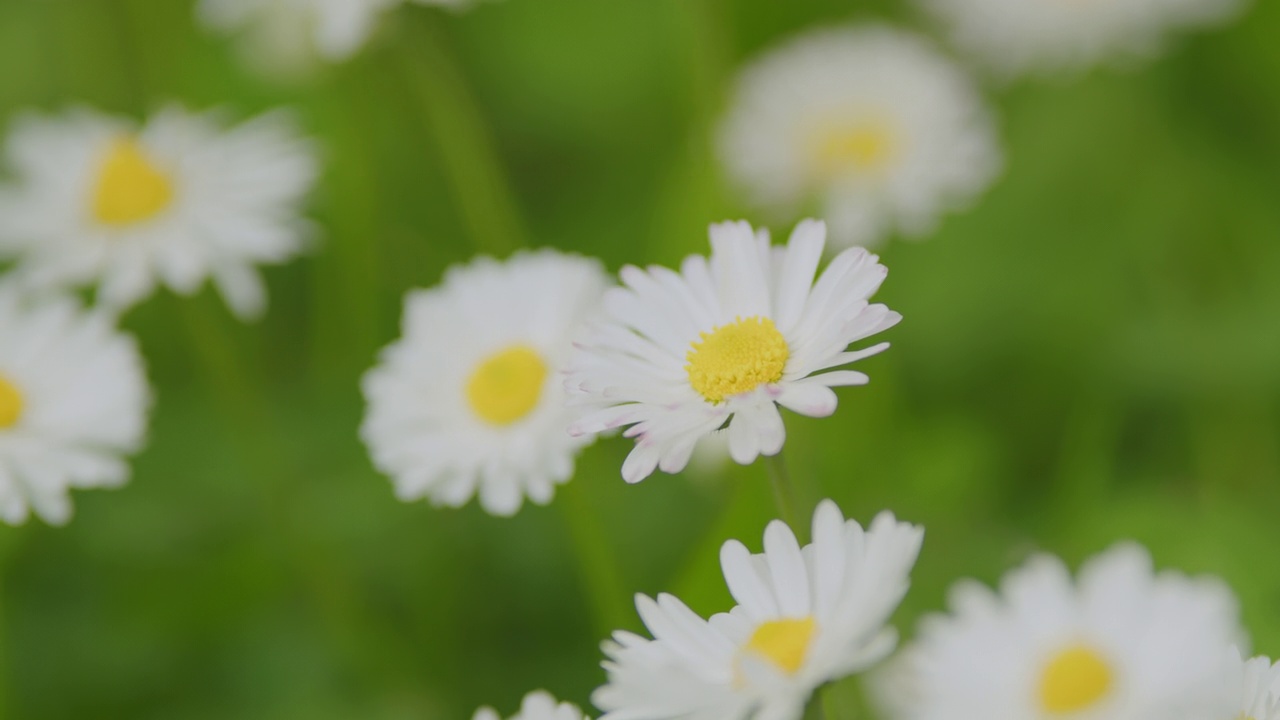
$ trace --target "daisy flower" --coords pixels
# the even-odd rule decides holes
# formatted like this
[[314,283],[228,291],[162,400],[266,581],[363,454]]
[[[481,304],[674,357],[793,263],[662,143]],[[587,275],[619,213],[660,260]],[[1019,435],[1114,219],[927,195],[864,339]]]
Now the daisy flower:
[[367,373],[362,386],[369,406],[361,433],[377,467],[393,478],[398,496],[407,501],[426,497],[437,505],[460,507],[478,492],[481,505],[493,515],[514,515],[526,496],[540,505],[550,502],[555,486],[571,478],[576,454],[589,440],[571,437],[564,431],[574,416],[566,407],[559,373],[582,321],[596,309],[608,280],[595,260],[545,250],[518,254],[503,263],[486,257],[447,272],[441,287],[411,293],[406,299],[402,338],[383,351],[379,365]]
[[1224,704],[1227,710],[1219,716],[1223,720],[1280,720],[1280,663],[1273,665],[1269,657],[1261,656],[1245,661],[1237,648],[1232,648],[1228,653]]
[[1005,78],[1082,68],[1113,57],[1131,58],[1154,55],[1172,33],[1225,22],[1239,13],[1245,4],[1244,0],[917,0],[921,6],[941,23],[956,46]]
[[277,63],[283,63],[290,68],[301,66],[314,56],[331,63],[346,60],[358,52],[372,33],[380,16],[389,9],[399,4],[401,0],[200,0],[197,9],[198,17],[207,27],[223,33],[241,33],[242,49],[258,64],[268,68]]
[[[583,712],[575,706],[569,703],[557,702],[553,696],[544,691],[535,691],[527,695],[523,700],[520,711],[507,720],[588,720]],[[501,716],[493,708],[485,707],[478,710],[472,720],[502,720]]]
[[11,525],[24,522],[31,510],[52,525],[68,522],[73,511],[68,491],[72,488],[118,487],[127,481],[130,471],[124,457],[140,449],[144,441],[150,394],[140,354],[132,338],[116,330],[103,312],[84,313],[72,299],[60,298],[34,302],[21,300],[13,285],[0,286],[0,423],[0,518]]
[[838,402],[832,387],[866,384],[865,374],[847,370],[824,372],[885,350],[887,342],[854,352],[846,347],[895,325],[901,317],[881,304],[868,304],[888,272],[876,256],[855,248],[839,254],[813,283],[824,248],[826,229],[822,222],[804,221],[796,227],[786,247],[771,247],[767,231],[754,232],[745,221],[711,226],[712,255],[687,257],[679,273],[662,267],[624,267],[620,274],[624,286],[610,290],[604,298],[605,319],[587,332],[569,366],[566,383],[571,403],[591,411],[569,426],[572,435],[596,434],[624,426],[637,443],[621,469],[627,482],[639,482],[658,468],[672,474],[685,468],[698,442],[727,423],[730,456],[741,465],[780,452],[786,435],[778,405],[804,415],[822,417],[832,414]]
[[243,51],[258,65],[272,71],[300,69],[316,58],[330,63],[345,61],[358,53],[373,33],[382,15],[405,2],[462,10],[476,0],[200,0],[197,9],[199,19],[208,27],[221,33],[240,33]]
[[259,315],[266,306],[265,288],[254,266],[288,261],[301,250],[307,225],[299,218],[299,205],[317,177],[317,162],[312,149],[281,114],[270,114],[226,131],[212,114],[196,115],[171,107],[141,126],[82,110],[59,117],[24,116],[14,124],[5,147],[5,157],[16,178],[0,192],[0,254],[16,258],[19,279],[35,287],[70,287],[96,285],[98,303],[120,311],[146,298],[160,282],[179,294],[190,295],[211,277],[234,312],[244,319]]
[[892,651],[897,635],[886,623],[908,589],[910,572],[923,539],[922,528],[897,521],[889,512],[879,514],[865,532],[857,522],[845,520],[836,505],[827,499],[814,512],[812,544],[801,549],[792,531],[780,521],[772,522],[765,531],[763,554],[752,555],[739,541],[725,543],[720,556],[725,579],[738,606],[704,621],[673,596],[637,597],[637,607],[653,640],[619,630],[604,646],[608,682],[594,693],[593,702],[606,713],[601,720],[797,720],[815,688],[867,668]]
[[815,206],[830,224],[833,241],[841,246],[870,245],[898,231],[908,237],[929,234],[943,213],[969,205],[992,183],[1002,164],[994,124],[973,84],[960,69],[917,36],[879,26],[818,31],[793,40],[749,65],[740,76],[729,111],[720,130],[720,151],[727,173],[755,204],[786,217]]
[[952,614],[924,619],[914,645],[907,649],[897,670],[913,677],[896,685],[904,694],[888,705],[899,709],[897,717],[913,720],[1157,720],[1216,717],[1222,692],[1220,667],[1223,650],[1241,637],[1236,600],[1224,584],[1209,578],[1191,579],[1174,572],[1154,573],[1148,552],[1135,544],[1121,544],[1085,563],[1075,583],[1061,560],[1039,555],[1005,577],[997,594],[972,581],[955,586],[951,599]]

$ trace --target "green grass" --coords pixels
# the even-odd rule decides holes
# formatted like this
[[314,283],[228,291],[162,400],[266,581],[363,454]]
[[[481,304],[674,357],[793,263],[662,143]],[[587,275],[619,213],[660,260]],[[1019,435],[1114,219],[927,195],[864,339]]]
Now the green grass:
[[[603,678],[596,644],[628,600],[579,578],[573,513],[608,531],[592,563],[614,558],[624,592],[678,591],[701,613],[728,608],[715,551],[730,536],[755,547],[775,509],[762,465],[623,484],[618,473],[628,442],[606,439],[584,453],[575,483],[551,508],[528,507],[513,520],[398,503],[355,437],[362,408],[356,380],[395,335],[403,291],[435,283],[447,265],[525,242],[591,253],[610,264],[668,262],[704,249],[707,223],[747,214],[720,179],[707,139],[736,64],[802,27],[851,19],[913,19],[905,5],[887,0],[506,0],[458,17],[413,7],[399,12],[362,56],[299,85],[270,84],[244,70],[225,43],[194,28],[187,0],[0,0],[0,116],[83,103],[135,115],[175,99],[196,108],[223,105],[239,116],[288,104],[324,146],[327,171],[312,208],[325,233],[315,254],[268,273],[273,310],[259,325],[239,326],[209,293],[189,301],[161,295],[129,315],[158,392],[150,443],[123,491],[78,493],[71,526],[1,529],[4,711],[11,718],[361,720],[466,717],[481,703],[511,711],[524,691],[542,686],[580,704]],[[1271,558],[1280,533],[1280,195],[1280,4],[1257,0],[1247,18],[1225,30],[1186,38],[1159,61],[1134,71],[1100,70],[1081,78],[988,88],[1009,158],[1006,174],[971,212],[950,217],[927,243],[892,243],[882,254],[892,273],[880,297],[905,316],[890,351],[865,363],[872,385],[844,390],[834,419],[787,418],[791,474],[863,521],[884,507],[927,526],[926,544],[899,625],[942,606],[947,585],[963,575],[990,580],[1037,548],[1075,562],[1123,537],[1148,543],[1159,564],[1222,575],[1238,590],[1258,651],[1280,654],[1280,574]]]

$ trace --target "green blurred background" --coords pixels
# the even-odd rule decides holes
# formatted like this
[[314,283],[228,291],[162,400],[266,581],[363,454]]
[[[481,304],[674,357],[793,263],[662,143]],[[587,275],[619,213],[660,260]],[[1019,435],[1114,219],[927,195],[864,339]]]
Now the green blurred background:
[[[7,718],[421,719],[467,717],[481,703],[511,713],[526,690],[542,687],[581,704],[602,680],[597,643],[611,626],[637,627],[628,594],[674,590],[705,614],[730,606],[716,567],[719,543],[736,536],[755,549],[774,508],[763,468],[731,466],[625,486],[618,471],[630,442],[606,439],[584,453],[577,478],[549,508],[527,507],[513,520],[397,502],[355,436],[362,411],[357,378],[396,334],[402,295],[476,252],[543,244],[603,257],[611,268],[704,252],[707,223],[750,214],[726,187],[710,152],[710,134],[736,66],[785,37],[816,25],[878,19],[921,25],[903,0],[505,0],[460,16],[412,6],[389,15],[378,38],[355,60],[290,84],[261,80],[238,61],[228,42],[196,28],[189,0],[0,0],[0,118],[29,107],[56,110],[80,103],[138,116],[174,99],[194,108],[225,107],[237,118],[286,104],[323,145],[327,171],[311,206],[323,232],[314,253],[269,273],[272,312],[257,326],[237,325],[210,292],[189,300],[160,295],[125,318],[143,346],[157,393],[150,443],[126,489],[78,493],[71,525],[0,528],[3,661],[0,706]],[[1123,537],[1146,542],[1160,565],[1223,575],[1238,591],[1258,652],[1280,653],[1280,128],[1280,2],[1257,0],[1238,24],[1177,42],[1162,59],[1140,68],[985,89],[1000,119],[1008,170],[973,211],[950,217],[927,243],[892,242],[882,253],[892,275],[879,297],[906,316],[888,352],[863,364],[873,385],[841,391],[840,411],[827,421],[788,417],[787,461],[812,500],[827,495],[864,522],[883,507],[927,526],[926,544],[899,625],[942,605],[946,587],[961,575],[990,580],[1037,548],[1077,561]]]

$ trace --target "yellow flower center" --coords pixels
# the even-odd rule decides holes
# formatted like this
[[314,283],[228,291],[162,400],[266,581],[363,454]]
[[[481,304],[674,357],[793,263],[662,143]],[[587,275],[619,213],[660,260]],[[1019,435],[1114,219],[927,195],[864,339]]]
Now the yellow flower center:
[[853,125],[829,127],[813,134],[810,149],[811,160],[819,176],[828,179],[853,171],[861,173],[876,173],[884,170],[897,152],[898,145],[894,130],[889,123],[881,121],[864,121]]
[[99,223],[114,226],[125,226],[149,220],[169,207],[173,198],[174,190],[171,178],[151,161],[135,138],[128,136],[121,136],[112,141],[101,163],[93,198],[92,214]]
[[818,626],[811,616],[801,619],[786,619],[769,621],[762,624],[756,629],[744,647],[745,651],[766,659],[789,675],[796,673],[803,664]]
[[1108,662],[1095,651],[1085,646],[1077,645],[1061,651],[1045,667],[1040,681],[1039,694],[1043,709],[1050,713],[1069,713],[1086,709],[1102,699],[1111,691],[1113,684],[1113,672]]
[[694,342],[686,356],[686,370],[692,387],[711,403],[721,403],[726,397],[752,391],[761,384],[777,382],[782,376],[790,353],[785,339],[770,318],[749,317],[715,328],[710,333],[701,333],[699,340]]
[[509,425],[528,415],[538,404],[549,369],[539,353],[527,346],[516,345],[494,354],[481,363],[472,374],[466,385],[467,398],[474,413],[483,420],[493,425]]
[[22,394],[12,381],[0,373],[0,430],[10,429],[17,424],[21,418],[24,407],[24,399]]

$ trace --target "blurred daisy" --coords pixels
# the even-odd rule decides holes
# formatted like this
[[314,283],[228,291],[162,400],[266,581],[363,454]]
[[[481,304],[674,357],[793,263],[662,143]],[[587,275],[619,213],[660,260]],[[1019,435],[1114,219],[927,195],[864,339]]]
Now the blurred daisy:
[[867,303],[888,273],[875,256],[857,248],[839,254],[814,283],[827,232],[822,222],[806,221],[797,226],[786,247],[771,247],[767,231],[754,232],[746,221],[711,226],[712,257],[687,257],[679,273],[662,267],[624,267],[620,275],[625,286],[609,290],[604,299],[605,320],[588,331],[566,372],[570,403],[594,409],[569,427],[573,435],[594,434],[629,425],[626,435],[637,440],[621,471],[627,482],[639,482],[658,468],[672,474],[685,468],[698,442],[727,423],[730,456],[741,465],[781,451],[786,433],[777,405],[805,415],[822,418],[833,413],[838,402],[832,387],[867,383],[864,373],[842,370],[822,373],[885,350],[887,342],[851,353],[846,347],[895,325],[901,317],[883,305]]
[[993,181],[1002,163],[992,120],[971,81],[952,63],[916,36],[883,27],[873,26],[854,29],[824,30],[800,37],[759,59],[743,71],[720,135],[721,154],[728,173],[758,205],[789,215],[814,207],[830,224],[833,242],[842,246],[872,244],[895,232],[917,237],[932,231],[942,213],[968,205]]
[[1237,648],[1231,648],[1227,659],[1226,696],[1226,711],[1218,716],[1225,720],[1280,720],[1280,663],[1273,665],[1268,657],[1260,656],[1244,661]]
[[1240,636],[1236,599],[1226,587],[1213,579],[1191,579],[1174,572],[1154,573],[1148,553],[1136,544],[1121,544],[1085,563],[1076,582],[1058,559],[1041,555],[1005,577],[998,594],[970,581],[955,586],[951,599],[952,615],[925,618],[916,641],[904,654],[901,670],[915,676],[897,687],[908,694],[888,704],[909,720],[1050,720],[1055,718],[1125,720],[1159,720],[1218,717],[1222,652]]
[[461,506],[478,492],[481,505],[493,515],[514,515],[526,496],[540,505],[551,501],[555,485],[570,480],[577,451],[589,441],[565,433],[573,414],[565,408],[562,381],[558,375],[581,323],[597,306],[608,281],[598,262],[547,250],[519,254],[504,262],[484,258],[448,271],[441,288],[411,293],[406,300],[402,338],[383,351],[380,364],[365,376],[363,386],[368,407],[361,433],[378,468],[392,477],[401,500],[427,498],[437,505]]
[[[317,59],[327,62],[341,62],[355,55],[366,43],[374,31],[381,16],[406,0],[200,0],[197,10],[199,18],[206,26],[219,32],[240,34],[242,49],[252,62],[268,71],[286,73],[303,69],[311,61]],[[422,5],[431,5],[459,9],[472,4],[474,0],[407,0]]]
[[51,524],[64,524],[72,514],[69,488],[116,487],[126,482],[131,471],[123,456],[136,452],[143,445],[150,394],[141,357],[132,338],[117,331],[104,314],[83,312],[74,301],[64,298],[34,302],[21,301],[12,285],[0,287],[0,418],[0,518],[11,524],[23,523],[31,510]]
[[1245,0],[917,0],[925,10],[942,22],[955,45],[1005,77],[1086,67],[1114,56],[1134,58],[1156,54],[1169,33],[1221,23],[1237,15]]
[[[584,713],[573,704],[557,702],[554,697],[544,691],[535,691],[527,695],[523,700],[520,711],[507,720],[586,720]],[[472,720],[502,720],[501,716],[491,708],[486,707],[478,710]]]
[[791,529],[777,520],[766,528],[763,554],[753,555],[740,543],[731,540],[722,548],[721,561],[726,582],[738,606],[705,622],[674,597],[661,594],[656,601],[639,595],[636,605],[654,640],[620,631],[604,645],[608,683],[596,691],[592,701],[606,713],[601,720],[744,720],[797,720],[814,690],[823,684],[865,669],[892,651],[897,635],[886,623],[905,594],[923,536],[921,528],[896,521],[891,513],[880,513],[865,532],[855,521],[846,521],[833,501],[820,503],[813,520],[813,543],[801,549]]
[[16,176],[15,184],[0,191],[0,254],[17,257],[19,278],[35,287],[97,286],[99,303],[114,309],[125,309],[150,295],[158,282],[181,294],[190,295],[211,277],[232,309],[243,319],[262,313],[267,297],[255,265],[286,262],[301,250],[306,226],[299,216],[299,205],[317,177],[317,163],[310,145],[298,137],[291,124],[280,114],[267,115],[225,131],[212,115],[195,115],[173,108],[161,112],[142,127],[82,110],[57,118],[26,116],[17,121],[6,144],[6,160]]

